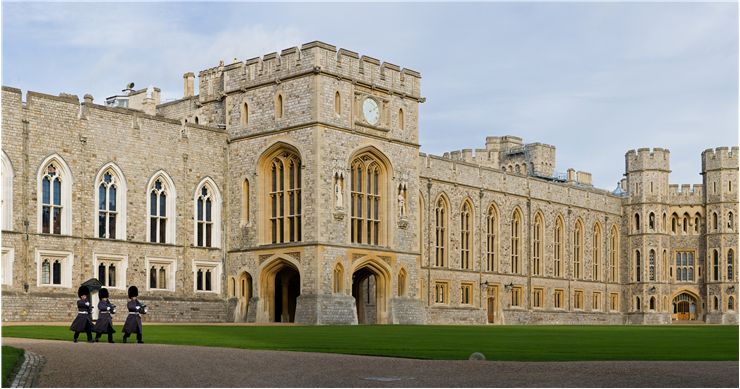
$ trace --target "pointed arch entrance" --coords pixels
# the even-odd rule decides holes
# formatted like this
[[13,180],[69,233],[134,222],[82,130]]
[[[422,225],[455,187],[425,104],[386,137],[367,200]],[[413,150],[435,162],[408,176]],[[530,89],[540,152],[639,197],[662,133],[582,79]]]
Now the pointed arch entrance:
[[685,291],[678,294],[673,298],[672,307],[672,319],[680,321],[692,321],[700,319],[700,310],[701,306],[699,298],[692,293]]
[[300,294],[301,288],[300,272],[297,265],[291,261],[284,258],[275,258],[266,265],[261,272],[260,279],[261,290],[260,291],[260,296],[263,301],[262,309],[265,311],[263,316],[267,321],[272,322],[290,323],[295,322],[295,316],[297,304],[297,298]]
[[253,295],[253,284],[252,277],[248,272],[244,271],[239,274],[237,283],[235,288],[237,292],[238,301],[236,310],[235,319],[236,322],[244,322],[248,321],[247,317],[249,308],[249,302]]
[[352,275],[352,294],[355,299],[357,312],[358,324],[384,324],[388,323],[388,310],[391,280],[391,274],[386,264],[379,259],[372,256],[360,261],[354,267]]

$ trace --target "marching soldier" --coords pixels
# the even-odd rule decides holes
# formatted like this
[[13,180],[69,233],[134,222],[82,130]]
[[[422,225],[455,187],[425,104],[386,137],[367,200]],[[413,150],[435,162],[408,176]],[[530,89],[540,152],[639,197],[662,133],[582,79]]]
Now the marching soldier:
[[135,286],[130,286],[128,290],[128,294],[130,301],[127,303],[128,315],[123,328],[124,335],[123,336],[123,343],[126,343],[131,333],[136,333],[137,337],[137,343],[143,343],[142,338],[142,322],[140,314],[147,314],[146,305],[144,305],[137,299],[138,295],[138,288]]
[[102,288],[99,293],[100,300],[98,305],[99,317],[94,327],[96,334],[95,342],[98,342],[104,332],[108,334],[108,343],[114,343],[113,338],[113,334],[115,331],[112,324],[112,316],[115,312],[115,306],[109,300],[109,292],[106,288]]
[[77,315],[71,325],[69,330],[74,331],[74,342],[77,343],[80,332],[85,332],[87,336],[87,342],[92,343],[93,341],[91,332],[93,326],[91,317],[93,308],[88,299],[88,288],[84,286],[80,286],[78,290],[78,295],[80,299],[77,302]]

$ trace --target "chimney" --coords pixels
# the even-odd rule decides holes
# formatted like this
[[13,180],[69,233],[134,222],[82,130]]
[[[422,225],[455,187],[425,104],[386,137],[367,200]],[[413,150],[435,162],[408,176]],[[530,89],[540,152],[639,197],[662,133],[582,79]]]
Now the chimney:
[[568,169],[567,170],[567,181],[570,182],[574,182],[576,179],[576,173],[575,169],[571,168],[570,168]]
[[183,74],[184,82],[184,96],[185,98],[194,96],[194,81],[195,77],[194,73],[190,72]]

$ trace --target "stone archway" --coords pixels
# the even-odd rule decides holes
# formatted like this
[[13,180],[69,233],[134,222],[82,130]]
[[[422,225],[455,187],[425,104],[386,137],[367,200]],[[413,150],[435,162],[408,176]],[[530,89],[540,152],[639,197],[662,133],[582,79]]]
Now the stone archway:
[[700,320],[701,316],[701,299],[693,293],[686,291],[681,291],[673,297],[671,306],[672,320],[677,321],[689,321]]
[[282,258],[277,258],[264,267],[261,273],[260,280],[261,289],[260,292],[260,297],[263,302],[262,307],[264,311],[264,317],[270,322],[295,322],[295,316],[297,304],[297,298],[300,294],[301,290],[301,286],[300,273],[296,265]]
[[358,324],[384,324],[388,323],[388,311],[390,292],[391,278],[390,273],[386,267],[377,259],[369,259],[356,266],[352,274],[352,294],[355,299],[356,308],[357,312]]
[[244,322],[248,321],[247,319],[250,299],[253,297],[253,282],[252,277],[248,272],[244,271],[239,274],[237,283],[235,287],[236,293],[238,300],[235,317],[235,322]]

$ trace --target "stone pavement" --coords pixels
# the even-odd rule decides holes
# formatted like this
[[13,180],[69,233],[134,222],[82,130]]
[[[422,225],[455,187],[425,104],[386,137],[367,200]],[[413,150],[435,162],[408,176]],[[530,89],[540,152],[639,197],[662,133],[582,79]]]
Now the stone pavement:
[[[267,351],[204,347],[145,344],[78,343],[29,339],[3,338],[3,344],[26,349],[45,357],[46,361],[35,383],[38,387],[326,387],[738,387],[738,361],[710,362],[661,361],[559,362],[437,361],[314,353]],[[79,371],[90,371],[91,375],[80,375]]]
[[30,351],[26,350],[23,357],[24,359],[10,387],[13,388],[29,388],[35,386],[33,381],[38,377],[44,361],[43,357]]

